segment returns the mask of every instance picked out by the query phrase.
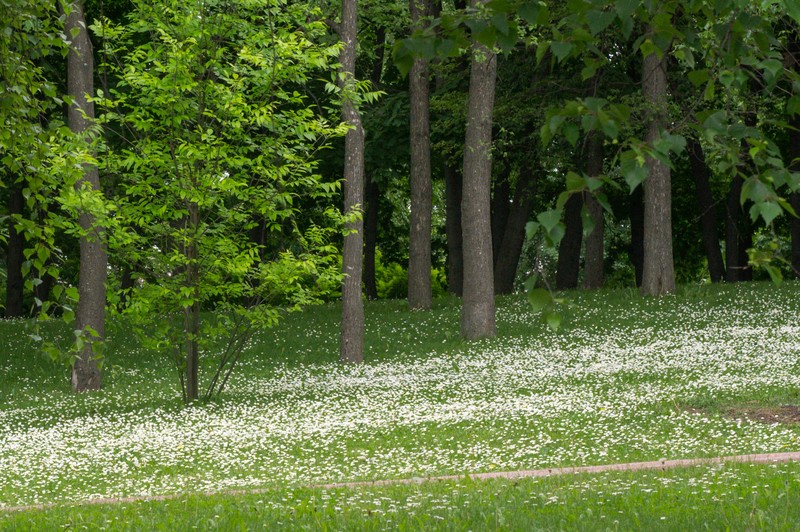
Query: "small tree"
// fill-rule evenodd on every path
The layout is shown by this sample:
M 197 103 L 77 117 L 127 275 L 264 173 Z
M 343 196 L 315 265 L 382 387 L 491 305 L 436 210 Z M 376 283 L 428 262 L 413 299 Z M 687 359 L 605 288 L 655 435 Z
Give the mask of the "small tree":
M 324 182 L 314 172 L 316 151 L 345 130 L 330 125 L 299 91 L 313 77 L 333 70 L 339 47 L 318 45 L 313 40 L 326 32 L 322 23 L 307 23 L 307 11 L 284 1 L 231 6 L 195 1 L 139 2 L 127 27 L 97 27 L 112 45 L 113 62 L 106 67 L 120 78 L 107 101 L 106 121 L 125 141 L 109 154 L 113 170 L 119 174 L 119 214 L 126 231 L 117 231 L 113 248 L 137 272 L 138 282 L 131 292 L 126 311 L 151 346 L 172 352 L 186 402 L 220 394 L 252 332 L 276 324 L 282 308 L 296 308 L 312 302 L 338 283 L 337 250 L 329 241 L 342 221 L 333 207 L 300 213 L 299 201 L 330 200 L 338 185 Z M 219 353 L 203 391 L 199 375 L 204 353 Z M 251 238 L 255 229 L 266 232 L 268 239 Z

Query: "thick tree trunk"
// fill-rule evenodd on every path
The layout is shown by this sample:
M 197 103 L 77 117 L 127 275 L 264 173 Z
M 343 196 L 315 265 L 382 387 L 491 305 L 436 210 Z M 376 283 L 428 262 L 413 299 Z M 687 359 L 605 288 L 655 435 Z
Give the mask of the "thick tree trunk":
M 445 227 L 447 243 L 447 275 L 448 289 L 451 294 L 461 297 L 463 293 L 463 245 L 461 211 L 463 177 L 460 169 L 446 163 L 444 170 L 445 188 L 446 216 Z
M 727 282 L 736 282 L 744 280 L 744 270 L 745 264 L 741 262 L 742 254 L 740 249 L 742 244 L 741 231 L 742 208 L 740 202 L 741 191 L 743 184 L 742 176 L 738 175 L 733 179 L 728 195 L 726 203 L 725 237 L 726 255 L 726 276 L 725 278 Z
M 491 220 L 492 236 L 493 262 L 496 264 L 510 212 L 511 194 L 509 178 L 511 169 L 509 164 L 506 164 L 503 170 L 498 177 L 494 184 L 491 206 Z
M 715 283 L 722 281 L 725 275 L 725 269 L 719 242 L 717 215 L 710 184 L 711 169 L 707 166 L 701 145 L 696 139 L 689 137 L 687 147 L 691 168 L 695 183 L 700 219 L 700 225 L 703 244 L 708 264 L 711 281 Z
M 347 93 L 356 89 L 353 86 L 356 54 L 357 18 L 357 0 L 342 0 L 342 15 L 340 29 L 340 37 L 344 44 L 340 57 L 340 74 L 339 79 L 344 92 L 343 105 L 343 117 L 350 127 L 345 137 L 344 192 L 344 212 L 349 213 L 362 208 L 364 196 L 364 150 L 365 134 L 362 126 L 360 114 L 352 99 Z M 359 218 L 346 224 L 346 234 L 344 238 L 343 261 L 342 317 L 340 339 L 340 360 L 346 363 L 361 363 L 363 359 L 363 344 L 365 327 L 361 283 L 362 276 L 363 220 Z
M 366 192 L 366 212 L 364 218 L 364 237 L 365 241 L 364 256 L 364 266 L 363 279 L 365 294 L 368 300 L 378 300 L 376 273 L 376 256 L 378 225 L 378 219 L 380 195 L 380 190 L 377 184 L 371 179 L 367 177 Z
M 491 149 L 494 100 L 497 63 L 495 53 L 475 40 L 472 45 L 472 55 L 463 168 L 464 173 L 462 207 L 462 222 L 464 270 L 463 297 L 461 316 L 461 335 L 469 340 L 494 336 L 496 332 L 490 210 L 490 195 L 492 170 Z M 486 2 L 488 0 L 472 0 L 473 7 Z
M 800 115 L 795 115 L 790 119 L 789 140 L 789 158 L 791 171 L 800 172 Z M 800 218 L 791 215 L 791 264 L 795 277 L 800 278 Z M 790 40 L 787 61 L 795 72 L 800 72 L 800 31 L 797 26 L 794 26 Z M 800 216 L 800 192 L 795 192 L 790 195 L 791 204 L 795 212 Z
M 494 276 L 495 294 L 508 294 L 512 293 L 518 265 L 525 237 L 525 226 L 529 218 L 534 202 L 535 178 L 533 171 L 529 165 L 525 165 L 521 170 L 518 182 L 515 190 L 514 197 L 505 227 L 505 231 L 495 264 Z
M 647 157 L 648 176 L 644 183 L 644 249 L 641 294 L 656 296 L 675 292 L 675 279 L 672 246 L 671 195 L 671 175 L 670 168 L 655 158 Z M 651 108 L 645 139 L 651 146 L 660 136 L 660 132 L 666 122 L 667 110 L 667 79 L 666 72 L 667 54 L 660 59 L 654 52 L 644 58 L 642 88 L 645 99 Z
M 559 245 L 556 280 L 556 288 L 560 290 L 577 288 L 580 268 L 580 256 L 582 241 L 582 221 L 581 217 L 582 203 L 582 195 L 574 194 L 566 201 L 564 215 L 565 233 Z
M 6 285 L 5 318 L 18 318 L 23 316 L 24 310 L 24 281 L 22 273 L 22 266 L 24 259 L 24 235 L 16 230 L 13 215 L 22 215 L 25 203 L 21 183 L 15 183 L 10 186 L 8 209 L 8 236 L 6 266 Z
M 592 231 L 586 237 L 585 249 L 584 288 L 595 289 L 602 287 L 604 283 L 604 215 L 603 208 L 591 193 L 584 192 L 583 201 L 594 224 Z M 598 133 L 589 134 L 587 145 L 587 175 L 594 177 L 603 174 L 604 158 L 603 140 Z
M 410 177 L 411 191 L 410 238 L 408 277 L 408 303 L 412 310 L 430 309 L 432 305 L 431 266 L 431 239 L 432 195 L 429 119 L 430 89 L 428 64 L 425 59 L 415 58 L 409 76 L 410 117 Z M 431 11 L 430 0 L 409 0 L 412 26 L 417 27 Z
M 643 187 L 639 186 L 631 193 L 630 200 L 631 243 L 630 252 L 631 261 L 634 267 L 635 281 L 637 287 L 642 287 L 644 253 L 644 198 Z
M 79 301 L 76 314 L 76 329 L 91 332 L 72 369 L 72 386 L 75 391 L 96 390 L 102 386 L 101 373 L 92 344 L 104 341 L 104 317 L 106 297 L 107 258 L 103 228 L 97 226 L 95 218 L 91 213 L 81 213 L 79 220 L 80 226 L 86 234 L 80 240 Z M 68 108 L 68 121 L 71 131 L 82 136 L 87 136 L 94 117 L 94 105 L 86 98 L 93 95 L 93 53 L 83 9 L 83 1 L 72 3 L 70 13 L 66 16 L 65 32 L 71 39 L 67 66 L 68 92 L 75 102 Z M 99 172 L 95 165 L 85 165 L 84 176 L 78 183 L 78 187 L 89 187 L 95 191 L 100 190 Z

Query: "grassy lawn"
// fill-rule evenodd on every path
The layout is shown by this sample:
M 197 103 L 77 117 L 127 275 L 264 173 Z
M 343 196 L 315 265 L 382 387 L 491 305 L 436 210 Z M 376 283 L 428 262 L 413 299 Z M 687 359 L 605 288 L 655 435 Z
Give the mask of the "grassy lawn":
M 338 308 L 331 304 L 288 316 L 278 328 L 257 334 L 224 397 L 208 405 L 181 407 L 176 376 L 166 356 L 144 351 L 120 329 L 107 350 L 105 390 L 97 394 L 74 395 L 68 390 L 66 374 L 34 352 L 21 322 L 0 323 L 0 506 L 75 502 L 104 497 L 188 494 L 178 500 L 99 507 L 65 507 L 44 511 L 0 514 L 0 528 L 38 529 L 69 524 L 94 528 L 266 528 L 305 526 L 312 528 L 488 528 L 636 528 L 698 526 L 781 529 L 800 527 L 800 467 L 793 464 L 698 467 L 684 470 L 487 482 L 470 481 L 321 491 L 307 488 L 311 484 L 637 461 L 800 450 L 800 425 L 790 422 L 800 402 L 799 284 L 686 287 L 675 297 L 642 300 L 632 291 L 577 292 L 561 331 L 553 334 L 531 314 L 521 296 L 498 299 L 498 339 L 467 344 L 458 339 L 458 300 L 440 300 L 431 312 L 407 312 L 405 302 L 381 302 L 367 305 L 367 363 L 356 368 L 338 365 Z M 194 492 L 268 487 L 260 496 L 193 497 Z

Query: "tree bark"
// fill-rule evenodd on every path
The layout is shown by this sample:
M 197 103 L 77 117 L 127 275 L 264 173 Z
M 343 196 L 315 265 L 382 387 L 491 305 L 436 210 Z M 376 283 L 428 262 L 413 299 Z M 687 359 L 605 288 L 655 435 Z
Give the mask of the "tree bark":
M 461 211 L 463 176 L 459 168 L 446 163 L 444 169 L 446 213 L 445 229 L 447 242 L 447 275 L 448 289 L 451 294 L 461 297 L 463 293 L 463 245 Z
M 461 318 L 461 335 L 469 340 L 495 336 L 496 332 L 491 224 L 490 215 L 490 194 L 492 169 L 491 150 L 493 114 L 497 63 L 494 53 L 477 41 L 473 41 L 463 168 L 462 224 L 464 276 Z M 486 2 L 488 0 L 472 0 L 473 7 Z
M 604 215 L 603 208 L 591 193 L 584 192 L 583 201 L 594 224 L 592 231 L 586 237 L 585 250 L 584 287 L 588 289 L 596 289 L 602 287 L 604 283 Z M 589 134 L 587 145 L 587 175 L 595 177 L 603 174 L 604 154 L 602 138 L 597 133 Z
M 525 227 L 533 207 L 535 186 L 536 180 L 532 168 L 526 164 L 521 169 L 507 221 L 505 225 L 505 230 L 495 264 L 494 276 L 495 294 L 509 294 L 513 292 L 515 277 L 525 237 Z
M 710 184 L 711 169 L 707 166 L 701 145 L 696 139 L 689 137 L 687 147 L 691 168 L 695 183 L 700 220 L 700 226 L 703 244 L 708 264 L 711 281 L 715 283 L 722 281 L 725 276 L 725 268 L 719 243 L 718 224 L 715 205 Z
M 379 186 L 369 175 L 365 175 L 366 183 L 366 210 L 364 220 L 365 241 L 363 270 L 363 282 L 365 294 L 368 300 L 378 300 L 376 273 L 376 255 L 379 218 L 380 190 Z M 384 61 L 386 32 L 384 26 L 379 26 L 376 32 L 376 57 L 371 76 L 371 82 L 375 88 L 380 84 Z
M 644 253 L 644 198 L 643 187 L 639 186 L 631 193 L 630 200 L 631 245 L 630 249 L 631 261 L 634 267 L 635 283 L 637 287 L 642 287 Z
M 411 310 L 423 310 L 430 309 L 432 305 L 431 264 L 432 185 L 431 176 L 429 111 L 430 99 L 429 71 L 427 60 L 415 57 L 409 77 L 410 119 L 410 184 L 411 188 L 410 239 L 408 277 L 408 303 Z M 429 0 L 409 0 L 410 13 L 413 27 L 419 27 L 432 10 Z
M 565 233 L 559 245 L 556 280 L 556 288 L 561 290 L 577 288 L 580 268 L 580 256 L 582 240 L 582 221 L 581 217 L 582 203 L 582 194 L 572 194 L 566 203 L 564 215 Z
M 24 235 L 16 230 L 13 215 L 22 215 L 25 203 L 22 190 L 22 183 L 13 183 L 10 188 L 9 193 L 8 214 L 8 235 L 6 265 L 6 296 L 4 318 L 19 318 L 23 316 L 24 310 L 24 281 L 22 273 L 22 266 L 24 259 Z
M 492 236 L 493 262 L 496 264 L 510 211 L 511 196 L 510 181 L 509 182 L 511 167 L 507 163 L 494 183 L 491 206 L 491 222 Z
M 86 212 L 80 214 L 79 223 L 85 234 L 80 240 L 79 298 L 76 315 L 76 329 L 93 333 L 86 337 L 87 341 L 81 350 L 72 370 L 72 386 L 75 391 L 97 390 L 102 386 L 102 377 L 93 345 L 103 341 L 105 333 L 104 327 L 105 323 L 104 317 L 106 298 L 107 255 L 103 228 L 98 226 L 92 213 Z M 67 59 L 68 92 L 75 102 L 68 108 L 68 123 L 72 132 L 87 139 L 94 117 L 94 105 L 86 98 L 93 95 L 93 52 L 87 29 L 82 0 L 72 4 L 65 25 L 65 34 L 72 38 Z M 88 187 L 96 191 L 100 190 L 99 172 L 95 165 L 85 165 L 83 178 L 78 181 L 77 187 Z
M 800 172 L 800 115 L 795 115 L 790 118 L 789 141 L 789 161 L 790 170 L 794 172 Z M 790 216 L 791 236 L 791 266 L 796 278 L 800 278 L 800 219 L 794 216 Z M 800 73 L 800 30 L 797 25 L 793 25 L 790 36 L 786 63 L 789 63 L 791 69 Z M 800 215 L 800 192 L 793 192 L 790 196 L 790 202 L 796 214 Z
M 744 279 L 744 266 L 741 261 L 742 255 L 740 251 L 741 243 L 740 227 L 742 216 L 742 208 L 740 202 L 741 191 L 743 184 L 743 178 L 738 174 L 733 180 L 727 197 L 726 206 L 725 240 L 726 252 L 726 273 L 725 280 L 728 282 L 738 282 Z
M 641 293 L 645 295 L 657 296 L 675 292 L 675 280 L 672 245 L 671 194 L 671 175 L 670 168 L 655 158 L 647 157 L 648 176 L 644 182 L 644 243 L 643 266 Z M 654 52 L 644 58 L 642 88 L 645 99 L 650 108 L 645 141 L 651 145 L 658 139 L 666 121 L 667 112 L 667 77 L 666 73 L 667 57 L 665 52 L 660 60 Z
M 791 170 L 795 172 L 800 172 L 800 116 L 796 115 L 791 120 L 792 129 L 789 132 L 789 158 L 791 162 Z M 795 277 L 800 278 L 800 219 L 794 216 L 790 216 L 791 222 L 791 264 Z M 795 192 L 790 195 L 791 204 L 796 214 L 800 215 L 800 193 Z
M 187 289 L 192 295 L 192 304 L 184 308 L 184 325 L 186 366 L 185 370 L 186 394 L 186 402 L 192 402 L 197 400 L 199 396 L 198 368 L 199 364 L 199 346 L 198 342 L 200 317 L 199 286 L 199 262 L 197 242 L 199 235 L 199 227 L 200 219 L 199 206 L 195 201 L 188 204 L 187 228 L 188 236 L 188 243 L 184 251 L 185 258 L 187 262 L 185 283 Z
M 357 0 L 342 0 L 342 16 L 340 28 L 340 38 L 345 44 L 340 54 L 340 71 L 339 82 L 343 90 L 343 117 L 350 127 L 345 137 L 344 190 L 344 212 L 349 213 L 361 210 L 363 206 L 364 192 L 364 150 L 365 134 L 362 126 L 360 114 L 352 99 L 347 93 L 354 90 L 354 79 L 357 37 L 357 16 L 358 4 Z M 360 218 L 346 223 L 343 253 L 342 319 L 340 337 L 340 361 L 347 363 L 361 363 L 363 359 L 363 347 L 365 326 L 361 284 L 362 274 L 363 228 L 363 220 Z
M 376 274 L 376 256 L 378 225 L 379 219 L 378 215 L 379 211 L 380 191 L 379 187 L 371 178 L 367 177 L 366 190 L 366 211 L 364 221 L 364 233 L 365 245 L 364 250 L 363 281 L 366 298 L 369 300 L 378 300 Z

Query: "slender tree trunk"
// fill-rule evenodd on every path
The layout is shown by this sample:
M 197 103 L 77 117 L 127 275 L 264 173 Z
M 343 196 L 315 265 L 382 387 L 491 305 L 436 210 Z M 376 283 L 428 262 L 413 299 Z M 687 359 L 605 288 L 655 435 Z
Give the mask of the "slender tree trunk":
M 101 372 L 92 345 L 103 341 L 105 333 L 104 327 L 105 323 L 104 316 L 106 297 L 107 258 L 103 228 L 97 226 L 95 218 L 92 213 L 85 212 L 80 215 L 79 223 L 85 234 L 80 241 L 79 301 L 76 314 L 76 329 L 84 331 L 92 330 L 96 337 L 89 336 L 72 369 L 72 386 L 75 391 L 96 390 L 102 386 Z M 68 108 L 68 121 L 71 131 L 88 139 L 89 131 L 94 118 L 94 105 L 86 98 L 93 95 L 93 55 L 91 42 L 88 35 L 82 0 L 72 4 L 65 25 L 65 34 L 72 38 L 67 60 L 68 92 L 75 102 Z M 89 187 L 96 191 L 100 190 L 99 172 L 95 165 L 85 165 L 83 178 L 78 182 L 78 187 Z
M 187 229 L 188 233 L 188 243 L 184 251 L 187 263 L 186 270 L 186 288 L 192 293 L 193 303 L 184 308 L 184 325 L 186 360 L 186 400 L 191 403 L 199 398 L 198 368 L 199 364 L 199 314 L 200 310 L 199 297 L 199 270 L 197 242 L 199 235 L 199 225 L 200 221 L 199 206 L 195 201 L 188 204 Z
M 741 247 L 740 227 L 742 215 L 742 208 L 740 202 L 741 191 L 743 184 L 742 176 L 738 175 L 733 179 L 728 195 L 726 203 L 725 237 L 726 255 L 726 276 L 725 278 L 727 282 L 737 282 L 742 280 L 744 267 L 741 261 L 740 245 Z
M 789 131 L 790 145 L 789 155 L 791 163 L 791 170 L 795 172 L 800 172 L 800 116 L 796 115 L 790 120 L 793 128 Z M 790 215 L 791 223 L 791 262 L 792 268 L 796 277 L 800 278 L 800 219 Z M 800 216 L 800 193 L 795 192 L 790 195 L 791 204 L 796 213 Z
M 409 265 L 408 270 L 408 303 L 412 310 L 430 309 L 432 305 L 431 264 L 432 185 L 431 176 L 429 117 L 430 92 L 428 63 L 425 59 L 415 58 L 409 76 L 410 120 L 410 149 L 411 153 L 410 168 L 411 200 Z M 423 19 L 430 14 L 432 7 L 429 0 L 409 0 L 412 26 L 417 27 L 423 24 Z
M 582 203 L 582 195 L 572 194 L 565 204 L 565 233 L 559 245 L 556 280 L 556 288 L 560 290 L 577 288 L 580 268 L 580 256 L 582 240 L 582 221 L 581 217 Z
M 371 178 L 367 177 L 366 190 L 366 203 L 367 207 L 364 222 L 364 237 L 365 241 L 364 256 L 364 266 L 363 278 L 365 294 L 368 300 L 378 300 L 376 273 L 376 256 L 380 191 L 379 187 Z
M 522 167 L 515 191 L 513 200 L 505 226 L 505 230 L 495 264 L 494 276 L 495 294 L 512 294 L 517 269 L 525 237 L 525 226 L 529 218 L 534 202 L 535 178 L 532 168 L 527 164 Z
M 492 167 L 491 152 L 493 113 L 497 62 L 493 52 L 475 40 L 472 45 L 472 57 L 463 168 L 464 173 L 462 205 L 462 222 L 464 270 L 463 297 L 461 316 L 461 334 L 468 340 L 494 336 L 496 332 L 491 224 L 490 215 L 490 196 Z M 488 0 L 472 0 L 473 8 Z
M 446 217 L 445 227 L 447 243 L 447 273 L 448 289 L 451 294 L 461 297 L 463 293 L 463 245 L 461 211 L 463 177 L 461 171 L 453 165 L 446 164 L 444 169 L 445 187 Z
M 511 196 L 510 179 L 511 167 L 507 163 L 500 174 L 494 182 L 491 206 L 491 222 L 492 234 L 493 262 L 496 264 L 510 211 Z
M 363 272 L 363 282 L 365 294 L 368 300 L 378 300 L 376 273 L 376 258 L 380 197 L 380 188 L 370 175 L 366 175 L 366 210 L 364 218 L 364 236 L 365 242 Z M 376 31 L 376 56 L 371 75 L 371 81 L 374 87 L 379 86 L 382 74 L 385 51 L 386 32 L 384 26 L 379 26 Z
M 340 37 L 344 44 L 340 57 L 340 83 L 343 88 L 343 117 L 350 127 L 345 137 L 344 196 L 344 212 L 349 213 L 362 209 L 364 196 L 364 150 L 365 134 L 362 126 L 360 114 L 352 99 L 346 92 L 356 90 L 353 86 L 355 67 L 357 36 L 357 0 L 342 0 L 342 15 L 340 29 Z M 343 257 L 343 267 L 344 279 L 342 293 L 342 318 L 340 340 L 340 360 L 346 363 L 361 363 L 363 359 L 363 347 L 365 326 L 361 284 L 362 274 L 363 228 L 363 219 L 359 219 L 346 223 L 345 230 Z
M 9 193 L 8 214 L 8 235 L 6 266 L 6 287 L 5 318 L 18 318 L 23 316 L 24 310 L 24 282 L 22 272 L 22 266 L 24 259 L 24 235 L 16 230 L 13 215 L 22 215 L 25 203 L 21 183 L 13 183 L 10 188 Z
M 643 295 L 657 296 L 675 292 L 675 279 L 672 246 L 671 193 L 671 175 L 670 168 L 655 158 L 648 157 L 646 163 L 648 170 L 648 176 L 644 183 L 644 242 L 643 271 L 641 291 Z M 666 122 L 667 110 L 667 78 L 666 73 L 667 53 L 660 60 L 654 52 L 644 58 L 642 88 L 645 99 L 651 108 L 645 140 L 651 146 L 660 136 L 660 132 Z
M 710 184 L 711 169 L 707 166 L 701 145 L 696 139 L 689 137 L 687 147 L 691 168 L 695 183 L 700 219 L 700 225 L 704 249 L 708 264 L 711 281 L 715 283 L 722 281 L 725 276 L 725 269 L 719 242 L 717 215 Z
M 630 200 L 631 246 L 630 251 L 631 261 L 634 267 L 635 281 L 637 288 L 642 286 L 644 255 L 644 198 L 643 187 L 639 186 L 631 193 Z

